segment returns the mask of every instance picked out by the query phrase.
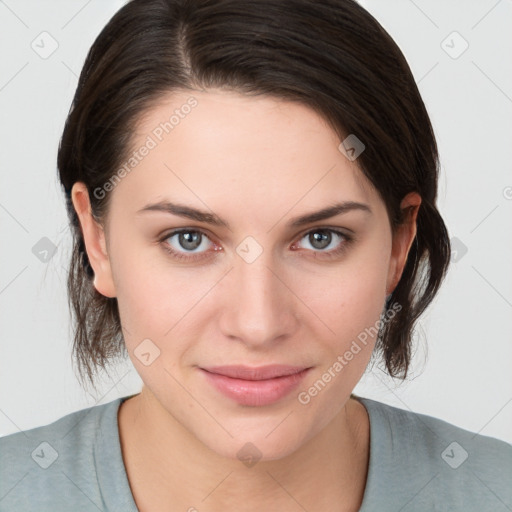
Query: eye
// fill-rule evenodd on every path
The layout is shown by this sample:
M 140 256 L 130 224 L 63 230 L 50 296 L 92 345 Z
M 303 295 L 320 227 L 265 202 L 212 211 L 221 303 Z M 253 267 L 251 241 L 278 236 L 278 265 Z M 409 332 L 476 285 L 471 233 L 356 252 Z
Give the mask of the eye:
M 303 236 L 300 241 L 305 240 L 312 247 L 314 252 L 324 254 L 328 257 L 338 255 L 342 253 L 352 241 L 352 237 L 340 231 L 328 228 L 317 228 L 310 231 Z
M 168 238 L 169 240 L 177 236 L 176 242 L 180 245 L 180 247 L 189 251 L 193 251 L 200 247 L 204 239 L 203 234 L 197 231 L 178 231 Z
M 174 231 L 166 235 L 161 241 L 166 251 L 167 251 L 174 257 L 178 259 L 182 258 L 185 259 L 192 260 L 199 257 L 203 257 L 209 246 L 212 242 L 204 232 L 197 230 L 184 229 Z M 218 250 L 217 248 L 213 250 Z

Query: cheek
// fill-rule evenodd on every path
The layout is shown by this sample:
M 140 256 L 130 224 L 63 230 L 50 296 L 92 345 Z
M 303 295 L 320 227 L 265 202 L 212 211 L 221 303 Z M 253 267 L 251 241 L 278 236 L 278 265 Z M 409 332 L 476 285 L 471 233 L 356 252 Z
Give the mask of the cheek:
M 390 245 L 385 238 L 375 238 L 363 243 L 348 255 L 339 265 L 324 269 L 310 276 L 302 275 L 301 296 L 306 304 L 312 308 L 330 329 L 341 343 L 345 343 L 376 322 L 381 314 L 384 303 L 388 270 Z
M 142 340 L 149 338 L 163 351 L 178 354 L 187 352 L 187 341 L 204 319 L 200 317 L 204 312 L 204 299 L 215 280 L 212 277 L 212 272 L 204 272 L 195 267 L 181 268 L 168 262 L 164 249 L 133 247 L 128 249 L 127 244 L 114 255 L 113 273 L 116 287 L 118 304 L 121 321 L 124 331 L 125 343 L 130 352 L 134 351 Z M 175 358 L 168 358 L 169 363 Z
M 381 257 L 376 257 L 377 252 L 370 251 L 366 252 L 360 251 L 358 259 L 339 267 L 337 279 L 331 278 L 328 291 L 322 294 L 320 289 L 316 289 L 317 302 L 316 306 L 324 323 L 329 326 L 330 331 L 324 330 L 327 334 L 323 339 L 323 347 L 325 351 L 321 366 L 303 391 L 301 404 L 313 402 L 319 416 L 328 417 L 332 412 L 333 404 L 342 405 L 359 381 L 371 357 L 381 325 L 380 319 L 383 307 L 386 281 L 388 259 L 384 251 Z M 322 399 L 312 398 L 321 392 Z
M 138 337 L 158 338 L 172 326 L 173 316 L 173 308 L 180 309 L 181 284 L 174 279 L 168 269 L 163 269 L 161 263 L 154 256 L 157 251 L 153 248 L 149 251 L 134 243 L 129 243 L 130 236 L 128 234 L 112 246 L 116 249 L 112 252 L 112 272 L 117 294 L 117 299 L 121 320 L 128 333 Z

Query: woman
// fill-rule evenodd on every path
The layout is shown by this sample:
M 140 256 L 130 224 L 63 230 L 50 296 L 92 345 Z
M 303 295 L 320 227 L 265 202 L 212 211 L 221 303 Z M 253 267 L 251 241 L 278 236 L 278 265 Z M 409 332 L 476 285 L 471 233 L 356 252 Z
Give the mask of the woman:
M 408 412 L 351 394 L 372 357 L 382 357 L 391 376 L 407 377 L 414 324 L 435 296 L 447 271 L 450 249 L 446 227 L 436 207 L 438 155 L 431 124 L 407 63 L 395 43 L 370 14 L 352 0 L 228 1 L 133 0 L 119 11 L 100 34 L 86 60 L 59 149 L 58 166 L 75 238 L 68 287 L 76 323 L 75 353 L 83 379 L 93 382 L 95 371 L 127 352 L 144 383 L 141 393 L 65 416 L 53 424 L 1 438 L 0 510 L 260 510 L 378 511 L 387 510 L 494 510 L 511 508 L 512 447 L 503 441 L 474 434 L 435 418 Z

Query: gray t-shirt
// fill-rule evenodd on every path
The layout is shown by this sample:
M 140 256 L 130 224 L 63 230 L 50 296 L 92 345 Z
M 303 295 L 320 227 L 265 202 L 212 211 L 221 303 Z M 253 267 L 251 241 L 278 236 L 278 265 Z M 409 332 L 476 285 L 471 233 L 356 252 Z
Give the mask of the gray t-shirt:
M 512 445 L 490 437 L 474 434 L 436 418 L 399 409 L 367 398 L 357 397 L 367 409 L 370 421 L 370 461 L 363 503 L 359 512 L 420 512 L 425 511 L 512 512 Z M 138 512 L 130 488 L 122 456 L 117 419 L 118 406 L 130 396 L 125 396 L 105 404 L 92 407 L 69 414 L 48 425 L 5 436 L 0 439 L 0 512 L 115 512 Z

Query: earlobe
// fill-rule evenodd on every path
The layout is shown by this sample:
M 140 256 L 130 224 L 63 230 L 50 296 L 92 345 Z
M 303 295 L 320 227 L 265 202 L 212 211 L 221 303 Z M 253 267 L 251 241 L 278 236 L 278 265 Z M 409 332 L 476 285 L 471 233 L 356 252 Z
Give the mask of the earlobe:
M 417 230 L 416 220 L 421 203 L 421 198 L 419 194 L 415 192 L 411 192 L 405 196 L 401 203 L 400 207 L 403 213 L 403 223 L 399 226 L 393 235 L 392 246 L 392 253 L 391 255 L 386 294 L 391 294 L 397 286 L 405 267 L 410 249 L 415 239 Z
M 98 292 L 107 297 L 111 298 L 116 296 L 115 286 L 113 281 L 109 255 L 108 254 L 104 228 L 93 218 L 90 202 L 89 194 L 87 188 L 84 183 L 78 182 L 73 185 L 71 196 L 73 204 L 78 216 L 89 262 L 94 272 L 94 286 Z

